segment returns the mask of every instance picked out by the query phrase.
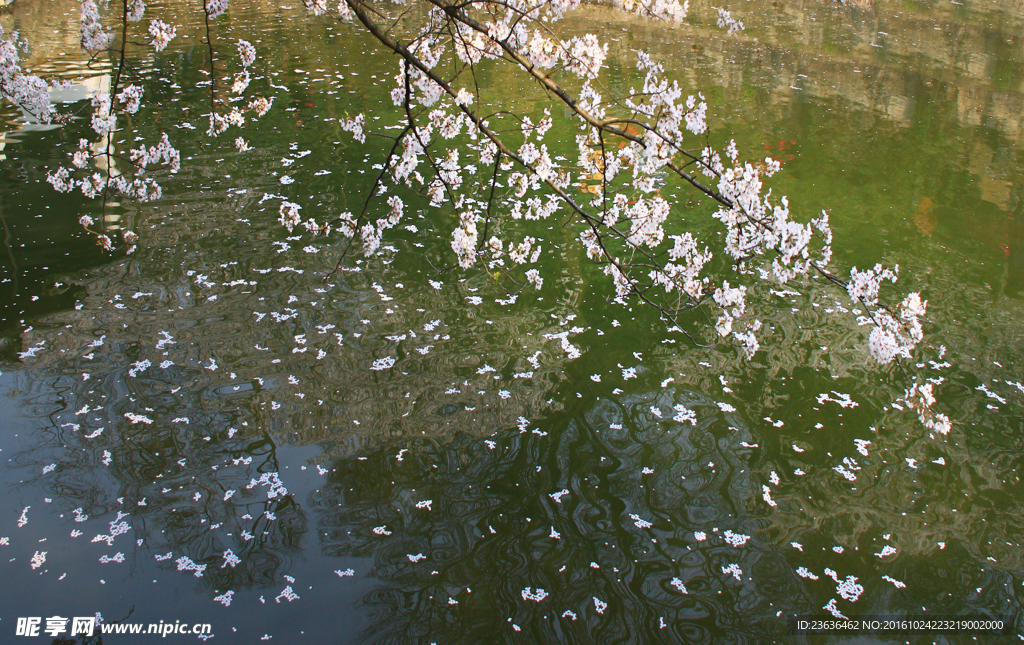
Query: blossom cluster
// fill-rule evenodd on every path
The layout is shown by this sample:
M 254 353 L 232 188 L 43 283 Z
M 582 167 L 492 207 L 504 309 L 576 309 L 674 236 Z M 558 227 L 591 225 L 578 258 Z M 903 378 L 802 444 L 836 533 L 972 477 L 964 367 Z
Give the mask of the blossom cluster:
M 303 0 L 304 6 L 316 16 L 320 16 L 328 13 L 331 9 L 326 0 Z M 340 0 L 336 5 L 336 11 L 340 19 L 347 22 L 353 20 L 353 15 L 345 0 Z
M 947 435 L 952 428 L 952 423 L 948 417 L 931 409 L 936 400 L 933 394 L 933 383 L 920 384 L 916 382 L 904 395 L 901 400 L 910 408 L 917 412 L 921 423 L 927 428 L 942 435 Z
M 47 83 L 37 76 L 24 73 L 20 63 L 20 50 L 26 46 L 18 41 L 18 31 L 5 38 L 3 28 L 0 26 L 0 97 L 19 106 L 34 117 L 44 122 L 48 122 L 52 119 L 54 112 L 49 100 Z
M 91 53 L 96 53 L 107 49 L 113 43 L 114 35 L 110 30 L 103 27 L 99 13 L 99 8 L 93 0 L 82 0 L 80 7 L 80 42 L 83 49 Z M 101 0 L 104 5 L 107 4 Z
M 157 52 L 162 51 L 166 48 L 170 41 L 176 37 L 176 27 L 168 24 L 160 20 L 152 20 L 149 25 L 148 32 L 152 38 L 152 44 Z
M 181 157 L 179 152 L 171 143 L 167 134 L 163 132 L 157 144 L 152 146 L 141 145 L 127 152 L 128 168 L 120 168 L 114 157 L 119 156 L 115 148 L 114 135 L 118 130 L 118 115 L 122 113 L 130 115 L 137 114 L 141 108 L 144 95 L 143 86 L 128 83 L 119 91 L 115 88 L 109 93 L 95 93 L 91 100 L 92 112 L 89 123 L 98 141 L 91 143 L 86 138 L 79 139 L 77 150 L 69 153 L 72 168 L 60 167 L 47 172 L 47 180 L 57 192 L 67 193 L 77 189 L 87 198 L 101 198 L 105 200 L 114 195 L 118 195 L 143 202 L 159 199 L 162 195 L 162 187 L 155 179 L 146 175 L 148 169 L 159 164 L 175 174 L 180 169 Z M 94 234 L 99 245 L 105 250 L 112 250 L 113 242 L 108 235 L 94 232 L 90 228 L 94 223 L 91 217 L 84 215 L 78 220 L 86 231 Z M 130 253 L 134 251 L 138 236 L 130 230 L 123 230 L 122 235 Z M 138 12 L 140 21 L 144 6 L 140 1 L 130 10 Z M 90 163 L 95 163 L 97 170 L 90 173 L 87 169 Z
M 926 313 L 927 301 L 922 301 L 919 293 L 912 292 L 894 309 L 880 307 L 870 308 L 878 304 L 878 296 L 883 280 L 896 283 L 899 270 L 898 264 L 891 270 L 876 264 L 874 268 L 864 271 L 852 267 L 847 289 L 850 299 L 869 308 L 869 315 L 861 315 L 857 321 L 862 325 L 873 325 L 869 338 L 868 347 L 871 355 L 881 364 L 887 364 L 897 358 L 911 358 L 912 351 L 923 338 L 923 329 L 921 319 Z
M 721 8 L 717 8 L 718 16 L 717 21 L 717 25 L 721 28 L 727 29 L 730 34 L 744 29 L 743 22 L 733 18 L 728 10 Z
M 128 10 L 125 18 L 130 22 L 140 22 L 143 18 L 146 7 L 144 0 L 131 0 L 128 6 Z
M 208 18 L 212 20 L 218 17 L 227 11 L 229 2 L 228 0 L 204 0 L 204 8 Z

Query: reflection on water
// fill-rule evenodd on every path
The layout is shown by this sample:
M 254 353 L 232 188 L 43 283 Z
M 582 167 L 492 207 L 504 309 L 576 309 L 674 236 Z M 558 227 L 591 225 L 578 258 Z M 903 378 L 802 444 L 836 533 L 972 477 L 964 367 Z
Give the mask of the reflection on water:
M 1020 536 L 1020 346 L 1024 257 L 1021 162 L 1022 84 L 1019 4 L 749 3 L 737 8 L 749 29 L 732 37 L 710 29 L 714 9 L 695 6 L 691 25 L 670 29 L 590 6 L 571 23 L 581 31 L 603 30 L 612 45 L 607 83 L 621 88 L 633 72 L 632 48 L 650 48 L 717 106 L 718 136 L 784 161 L 776 186 L 802 210 L 831 209 L 840 266 L 901 263 L 908 285 L 929 298 L 929 361 L 920 364 L 956 425 L 949 437 L 930 437 L 909 412 L 892 405 L 908 381 L 868 364 L 862 328 L 837 325 L 829 314 L 850 304 L 822 286 L 763 294 L 767 339 L 754 361 L 745 364 L 729 347 L 701 351 L 648 314 L 612 306 L 591 284 L 601 282 L 570 244 L 572 231 L 550 230 L 546 288 L 507 306 L 505 292 L 488 274 L 446 272 L 448 213 L 412 212 L 415 229 L 397 229 L 386 254 L 329 277 L 339 250 L 331 243 L 288 235 L 277 223 L 277 193 L 302 201 L 314 217 L 358 206 L 382 151 L 353 144 L 336 120 L 386 99 L 392 64 L 348 29 L 298 20 L 302 6 L 233 6 L 223 42 L 255 32 L 269 59 L 260 79 L 276 106 L 247 136 L 255 150 L 242 156 L 201 139 L 204 51 L 187 14 L 176 47 L 138 63 L 159 106 L 126 126 L 141 137 L 169 129 L 188 160 L 154 205 L 116 204 L 106 224 L 139 230 L 144 242 L 133 256 L 106 257 L 76 233 L 76 218 L 96 205 L 53 193 L 42 180 L 86 125 L 31 130 L 6 106 L 0 201 L 3 230 L 3 478 L 8 493 L 0 504 L 0 548 L 10 585 L 0 592 L 0 630 L 29 615 L 102 615 L 111 620 L 210 622 L 223 642 L 253 642 L 268 634 L 288 642 L 762 642 L 785 639 L 786 618 L 835 603 L 844 614 L 980 614 L 1007 617 L 1019 633 Z M 74 2 L 20 2 L 0 22 L 33 41 L 31 66 L 79 81 L 62 102 L 108 87 L 104 68 L 88 69 L 66 29 L 78 16 Z M 519 92 L 518 81 L 494 72 L 493 103 Z M 556 335 L 564 332 L 585 354 L 567 362 Z M 710 236 L 696 202 L 680 214 Z M 864 593 L 839 597 L 836 585 L 851 575 Z M 177 14 L 177 2 L 151 6 L 154 17 Z M 695 422 L 675 420 L 680 404 L 697 413 Z M 544 101 L 521 86 L 527 110 Z

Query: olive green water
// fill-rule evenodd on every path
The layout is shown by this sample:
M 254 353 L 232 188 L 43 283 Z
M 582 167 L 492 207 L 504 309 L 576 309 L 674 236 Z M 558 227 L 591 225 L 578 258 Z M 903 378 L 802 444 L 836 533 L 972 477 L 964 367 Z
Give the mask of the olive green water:
M 835 310 L 853 307 L 843 293 L 818 284 L 756 296 L 767 328 L 759 355 L 746 363 L 734 347 L 699 348 L 648 312 L 607 302 L 609 286 L 557 223 L 546 234 L 545 287 L 504 306 L 505 288 L 482 271 L 446 271 L 451 214 L 411 204 L 381 259 L 361 260 L 325 280 L 337 260 L 340 243 L 289 235 L 277 222 L 277 194 L 304 205 L 304 217 L 358 209 L 386 151 L 380 138 L 360 145 L 338 127 L 337 118 L 367 110 L 371 129 L 396 122 L 388 98 L 395 63 L 353 28 L 307 19 L 300 5 L 234 5 L 216 29 L 225 59 L 239 37 L 253 41 L 261 55 L 254 87 L 276 98 L 272 111 L 242 132 L 255 150 L 242 154 L 202 136 L 207 95 L 198 29 L 176 4 L 154 4 L 149 12 L 185 23 L 168 51 L 135 60 L 151 104 L 126 124 L 126 143 L 167 130 L 184 156 L 181 173 L 163 178 L 163 200 L 108 207 L 106 225 L 142 236 L 136 253 L 104 255 L 75 223 L 81 213 L 101 217 L 98 204 L 52 192 L 44 176 L 87 131 L 87 117 L 52 129 L 27 125 L 6 105 L 0 165 L 2 368 L 0 543 L 0 643 L 32 640 L 14 636 L 18 616 L 103 616 L 107 621 L 211 623 L 216 642 L 352 643 L 943 642 L 1015 642 L 1022 625 L 1024 487 L 1020 485 L 1024 260 L 1024 17 L 1015 3 L 747 3 L 732 8 L 748 29 L 732 37 L 712 26 L 713 9 L 694 5 L 689 26 L 669 28 L 598 7 L 581 10 L 570 28 L 600 33 L 612 44 L 605 81 L 610 93 L 634 83 L 632 49 L 648 48 L 690 92 L 705 92 L 716 146 L 735 138 L 744 156 L 781 158 L 784 170 L 770 184 L 806 217 L 829 208 L 836 236 L 835 270 L 884 262 L 902 267 L 894 298 L 916 289 L 930 302 L 922 362 L 907 371 L 936 381 L 937 407 L 956 422 L 948 437 L 930 436 L 911 412 L 891 405 L 910 383 L 900 370 L 871 363 L 863 330 Z M 71 100 L 110 83 L 103 62 L 88 70 L 77 48 L 77 3 L 21 0 L 0 21 L 32 41 L 31 68 L 82 82 L 62 109 L 89 111 Z M 1006 635 L 805 636 L 787 634 L 789 617 L 817 613 L 833 598 L 844 615 L 983 615 L 1006 620 Z M 547 104 L 521 80 L 494 71 L 485 77 L 484 99 L 538 115 Z M 678 215 L 710 240 L 712 206 L 671 185 Z M 562 120 L 547 142 L 574 158 L 573 124 Z M 826 569 L 865 588 L 856 603 L 841 599 Z M 566 331 L 584 355 L 569 362 L 552 335 Z M 696 411 L 696 425 L 671 421 L 677 403 Z M 207 567 L 200 577 L 174 564 L 182 556 Z M 256 481 L 277 472 L 287 495 Z M 850 482 L 833 469 L 845 461 L 859 468 Z M 737 548 L 722 539 L 726 530 L 751 537 Z M 711 331 L 694 318 L 689 329 L 706 342 Z M 818 399 L 848 394 L 856 408 Z M 397 359 L 389 370 L 369 369 L 384 356 Z M 123 520 L 129 531 L 97 543 Z M 104 642 L 146 642 L 146 637 L 107 637 Z M 213 600 L 233 590 L 229 607 Z M 241 563 L 225 565 L 228 548 Z

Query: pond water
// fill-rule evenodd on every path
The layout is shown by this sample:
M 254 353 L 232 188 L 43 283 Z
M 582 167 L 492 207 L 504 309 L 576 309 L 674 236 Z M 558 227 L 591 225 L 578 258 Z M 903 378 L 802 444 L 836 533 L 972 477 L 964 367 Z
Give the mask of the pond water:
M 836 235 L 835 267 L 900 264 L 896 294 L 919 289 L 930 304 L 921 361 L 906 368 L 936 382 L 937 406 L 955 422 L 949 436 L 933 435 L 895 401 L 912 383 L 898 367 L 879 368 L 867 354 L 865 329 L 836 313 L 854 307 L 844 293 L 817 283 L 756 294 L 766 328 L 760 352 L 748 363 L 734 346 L 697 347 L 649 311 L 608 302 L 609 285 L 573 242 L 577 232 L 553 223 L 544 240 L 546 285 L 507 305 L 504 285 L 482 270 L 447 270 L 452 213 L 413 204 L 378 258 L 353 260 L 332 276 L 341 244 L 289 233 L 276 221 L 281 196 L 318 218 L 360 208 L 386 150 L 379 139 L 357 144 L 337 120 L 364 110 L 380 133 L 400 117 L 386 108 L 395 62 L 354 28 L 307 18 L 301 6 L 237 3 L 217 27 L 217 44 L 227 58 L 237 37 L 250 39 L 261 54 L 254 86 L 275 99 L 273 110 L 243 132 L 255 150 L 244 153 L 204 136 L 208 54 L 195 18 L 175 3 L 154 3 L 147 11 L 182 25 L 168 50 L 134 60 L 152 104 L 126 125 L 126 142 L 168 130 L 184 157 L 181 173 L 164 177 L 161 201 L 107 205 L 53 192 L 44 177 L 87 132 L 87 92 L 110 87 L 107 63 L 88 64 L 77 49 L 77 2 L 20 0 L 0 21 L 31 39 L 31 69 L 75 80 L 61 108 L 86 115 L 58 128 L 29 125 L 9 104 L 1 109 L 0 204 L 5 246 L 0 279 L 0 482 L 1 641 L 12 642 L 18 616 L 102 616 L 106 621 L 211 623 L 216 642 L 417 643 L 769 642 L 831 639 L 788 634 L 788 619 L 833 605 L 846 616 L 990 616 L 1006 620 L 1007 639 L 1023 633 L 1024 536 L 1022 337 L 1024 330 L 1024 18 L 1018 2 L 747 2 L 731 8 L 748 29 L 732 36 L 714 26 L 714 8 L 695 5 L 688 25 L 669 27 L 601 7 L 582 8 L 566 26 L 609 40 L 607 87 L 622 90 L 635 80 L 634 48 L 650 49 L 685 88 L 708 97 L 712 142 L 736 139 L 742 154 L 783 160 L 772 186 L 804 216 L 828 208 Z M 483 100 L 540 115 L 546 100 L 521 79 L 496 71 L 484 75 Z M 137 252 L 104 254 L 76 223 L 83 213 L 142 236 Z M 709 204 L 670 184 L 678 215 L 704 236 L 718 235 Z M 561 155 L 574 156 L 573 124 L 557 110 L 556 131 Z M 899 641 L 968 642 L 977 634 L 905 635 Z M 688 330 L 706 344 L 713 331 L 694 318 Z M 677 404 L 695 411 L 695 423 L 673 421 Z M 558 334 L 583 352 L 569 361 Z

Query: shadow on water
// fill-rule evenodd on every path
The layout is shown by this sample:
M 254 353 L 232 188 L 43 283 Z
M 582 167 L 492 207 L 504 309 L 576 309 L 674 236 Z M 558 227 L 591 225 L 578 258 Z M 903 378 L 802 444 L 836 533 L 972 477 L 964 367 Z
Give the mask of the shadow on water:
M 14 352 L 22 351 L 20 335 L 29 320 L 37 321 L 56 311 L 72 309 L 84 292 L 84 287 L 71 283 L 56 284 L 59 279 L 110 262 L 113 258 L 97 247 L 93 238 L 84 234 L 76 219 L 83 214 L 96 214 L 95 204 L 79 195 L 62 195 L 55 193 L 46 181 L 46 168 L 64 160 L 54 152 L 66 142 L 68 133 L 59 129 L 25 131 L 8 108 L 2 121 L 9 131 L 2 136 L 3 144 L 0 154 L 5 160 L 0 166 L 0 228 L 2 247 L 0 259 L 0 353 L 8 360 L 15 359 Z

